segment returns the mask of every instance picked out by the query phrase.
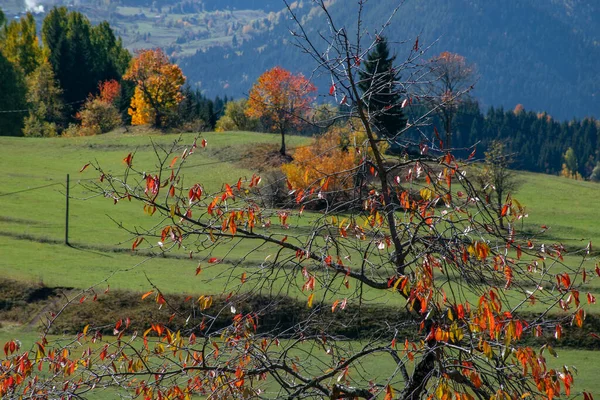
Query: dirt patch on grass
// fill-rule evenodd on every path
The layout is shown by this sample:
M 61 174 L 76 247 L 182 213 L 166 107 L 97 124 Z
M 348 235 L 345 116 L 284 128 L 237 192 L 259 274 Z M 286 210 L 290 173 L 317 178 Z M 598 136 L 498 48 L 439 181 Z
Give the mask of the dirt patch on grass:
M 240 155 L 240 159 L 236 162 L 240 167 L 260 172 L 262 172 L 279 169 L 283 164 L 291 162 L 294 158 L 288 154 L 284 156 L 279 153 L 279 145 L 271 144 L 258 144 L 245 148 Z

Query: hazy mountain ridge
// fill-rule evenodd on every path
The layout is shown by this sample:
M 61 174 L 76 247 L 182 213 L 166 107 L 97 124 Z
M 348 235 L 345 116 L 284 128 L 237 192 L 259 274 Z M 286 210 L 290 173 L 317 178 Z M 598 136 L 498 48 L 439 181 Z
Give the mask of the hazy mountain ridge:
M 600 115 L 600 83 L 597 78 L 598 65 L 600 65 L 600 4 L 581 0 L 510 0 L 502 4 L 481 0 L 455 0 L 451 2 L 440 0 L 409 0 L 400 9 L 387 33 L 391 41 L 412 41 L 418 34 L 423 44 L 437 41 L 427 58 L 446 50 L 462 54 L 471 62 L 476 64 L 479 74 L 475 95 L 484 104 L 511 108 L 520 103 L 530 110 L 546 111 L 557 118 L 568 119 L 573 117 L 596 116 Z M 276 65 L 311 75 L 313 63 L 292 44 L 290 19 L 281 18 L 270 29 L 246 38 L 238 48 L 213 48 L 180 61 L 186 75 L 210 95 L 223 94 L 238 96 L 247 93 L 252 83 L 260 73 Z M 363 17 L 363 25 L 369 33 L 381 26 L 397 1 L 391 0 L 380 0 L 376 4 L 368 2 Z M 356 2 L 338 1 L 331 6 L 331 13 L 341 25 L 355 26 Z M 307 1 L 298 13 L 304 18 L 305 27 L 313 34 L 326 27 Z M 323 92 L 329 80 L 316 78 L 316 82 Z M 401 56 L 410 46 L 393 48 Z

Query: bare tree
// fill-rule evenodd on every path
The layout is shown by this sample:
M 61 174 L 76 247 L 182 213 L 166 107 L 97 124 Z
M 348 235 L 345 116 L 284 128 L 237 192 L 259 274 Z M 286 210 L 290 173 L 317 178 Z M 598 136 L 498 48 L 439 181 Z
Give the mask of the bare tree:
M 513 193 L 518 187 L 520 183 L 517 179 L 516 173 L 511 168 L 514 162 L 513 154 L 509 153 L 504 142 L 500 141 L 492 141 L 488 149 L 485 153 L 485 159 L 482 168 L 477 177 L 479 181 L 482 193 L 486 193 L 486 200 L 492 202 L 495 208 L 499 224 L 502 229 L 505 229 L 504 220 L 511 209 L 512 202 L 511 198 Z
M 473 87 L 476 79 L 476 74 L 474 65 L 467 63 L 465 56 L 445 51 L 440 54 L 430 59 L 428 64 L 429 74 L 429 82 L 423 86 L 425 91 L 422 96 L 425 101 L 435 112 L 442 121 L 445 137 L 444 146 L 447 150 L 452 148 L 452 139 L 453 123 L 462 99 Z
M 82 396 L 101 387 L 118 386 L 147 398 L 185 398 L 197 394 L 215 398 L 257 398 L 404 399 L 486 399 L 547 398 L 569 390 L 574 378 L 570 370 L 551 369 L 542 355 L 548 344 L 535 348 L 522 341 L 526 337 L 561 338 L 564 323 L 582 326 L 584 313 L 577 288 L 586 281 L 583 264 L 567 265 L 561 262 L 563 247 L 538 244 L 514 228 L 509 236 L 499 227 L 495 206 L 483 201 L 460 163 L 449 153 L 424 153 L 417 159 L 388 157 L 381 151 L 367 103 L 370 89 L 359 89 L 360 61 L 384 34 L 397 10 L 374 33 L 364 30 L 361 23 L 366 1 L 358 2 L 357 29 L 340 26 L 324 1 L 314 1 L 330 30 L 310 36 L 289 4 L 290 15 L 297 23 L 296 42 L 332 80 L 332 95 L 348 106 L 348 117 L 366 133 L 366 142 L 352 144 L 354 152 L 362 155 L 355 167 L 331 174 L 350 178 L 359 171 L 369 171 L 363 208 L 349 211 L 345 204 L 330 202 L 316 212 L 303 211 L 302 205 L 327 198 L 328 176 L 289 191 L 299 209 L 269 209 L 261 199 L 261 179 L 256 175 L 225 184 L 217 192 L 208 194 L 200 181 L 184 179 L 184 166 L 199 153 L 200 142 L 175 141 L 170 147 L 155 146 L 158 171 L 151 174 L 129 154 L 125 175 L 115 177 L 96 163 L 91 164 L 103 180 L 90 188 L 113 201 L 132 200 L 154 217 L 152 228 L 131 230 L 134 251 L 142 247 L 189 253 L 201 261 L 197 273 L 208 266 L 227 283 L 196 300 L 192 310 L 175 308 L 157 281 L 143 298 L 153 298 L 159 307 L 172 308 L 174 315 L 189 316 L 187 327 L 158 322 L 137 334 L 141 343 L 123 336 L 129 328 L 121 322 L 114 326 L 117 338 L 76 357 L 71 353 L 42 351 L 26 360 L 47 363 L 54 375 L 25 380 L 9 397 L 31 390 L 53 396 Z M 425 70 L 418 62 L 423 54 L 415 41 L 407 59 L 395 67 L 407 80 L 400 84 L 406 94 L 400 105 L 420 91 L 419 84 Z M 361 328 L 361 320 L 370 315 L 379 323 L 351 342 L 346 332 Z M 267 320 L 282 304 L 287 306 L 285 318 L 270 325 Z M 87 344 L 100 327 L 86 327 L 78 339 Z M 367 367 L 372 359 L 391 361 L 392 369 Z M 427 114 L 408 122 L 408 129 L 426 121 Z M 517 207 L 506 219 L 522 218 Z

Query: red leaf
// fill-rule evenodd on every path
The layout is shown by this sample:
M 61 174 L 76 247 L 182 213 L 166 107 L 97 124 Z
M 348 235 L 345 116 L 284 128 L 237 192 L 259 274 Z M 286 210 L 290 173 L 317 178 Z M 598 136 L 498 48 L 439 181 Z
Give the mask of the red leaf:
M 138 237 L 140 238 L 137 238 L 134 242 L 132 246 L 132 250 L 133 252 L 144 239 L 143 237 Z
M 204 149 L 207 145 L 207 143 L 206 139 L 202 139 L 201 144 L 201 145 Z
M 475 157 L 476 153 L 476 147 L 469 156 L 468 159 L 469 160 L 470 160 Z
M 221 260 L 215 257 L 213 257 L 209 259 L 208 262 L 211 263 L 211 264 L 220 262 Z
M 80 173 L 84 171 L 91 163 L 88 163 L 84 165 L 79 171 Z
M 129 168 L 130 167 L 132 166 L 132 160 L 133 156 L 132 153 L 129 153 L 123 160 Z
M 434 133 L 439 142 L 440 147 L 443 151 L 444 147 L 444 144 L 440 137 L 439 133 L 436 127 L 434 127 Z
M 418 51 L 419 49 L 419 37 L 418 35 L 416 39 L 413 47 L 413 51 Z
M 336 90 L 336 86 L 335 83 L 333 83 L 330 88 L 329 93 L 329 95 L 333 96 L 334 95 Z

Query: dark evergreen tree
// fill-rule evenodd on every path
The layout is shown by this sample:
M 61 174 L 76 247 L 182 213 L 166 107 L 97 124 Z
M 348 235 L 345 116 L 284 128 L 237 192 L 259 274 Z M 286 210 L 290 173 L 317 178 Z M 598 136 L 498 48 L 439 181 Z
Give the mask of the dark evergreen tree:
M 99 82 L 112 79 L 119 80 L 126 69 L 130 60 L 130 54 L 123 48 L 121 40 L 116 38 L 108 23 L 103 23 L 93 28 L 88 19 L 82 14 L 78 12 L 70 12 L 64 7 L 55 8 L 51 10 L 43 21 L 42 30 L 42 39 L 49 54 L 48 59 L 63 91 L 64 102 L 68 104 L 73 103 L 73 110 L 77 111 L 89 94 L 96 94 Z
M 396 56 L 391 56 L 387 42 L 385 38 L 381 38 L 369 53 L 364 63 L 364 70 L 361 71 L 359 87 L 362 91 L 363 97 L 370 110 L 370 114 L 374 116 L 374 124 L 380 136 L 388 137 L 389 138 L 394 137 L 405 127 L 407 122 L 401 107 L 402 99 L 401 100 L 402 91 L 397 84 L 398 77 L 393 65 Z
M 0 51 L 0 136 L 20 136 L 24 118 L 26 113 L 21 111 L 26 108 L 26 88 L 22 74 Z

